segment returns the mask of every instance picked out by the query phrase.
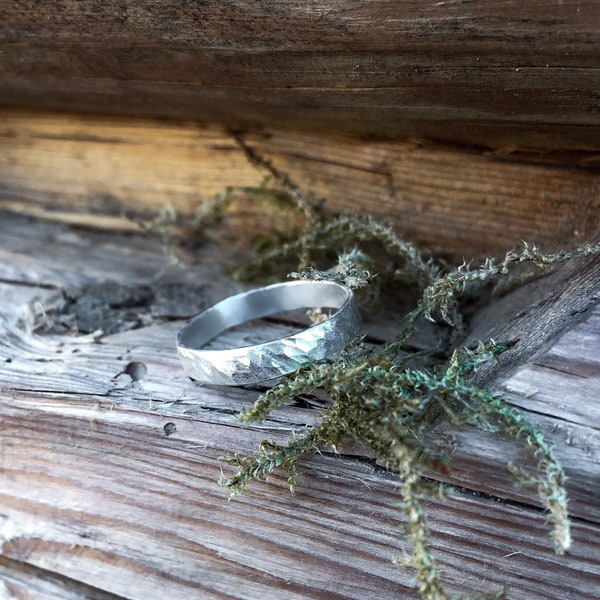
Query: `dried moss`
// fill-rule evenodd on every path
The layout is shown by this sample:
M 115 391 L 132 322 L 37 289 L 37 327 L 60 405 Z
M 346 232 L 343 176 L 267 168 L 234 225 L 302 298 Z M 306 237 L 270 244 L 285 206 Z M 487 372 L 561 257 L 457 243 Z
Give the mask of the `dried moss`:
M 399 337 L 378 350 L 371 350 L 359 341 L 351 345 L 332 363 L 312 364 L 261 395 L 252 407 L 241 414 L 240 419 L 246 423 L 264 421 L 273 410 L 297 396 L 321 390 L 329 394 L 332 403 L 322 412 L 320 423 L 307 431 L 295 433 L 286 446 L 264 440 L 255 456 L 230 455 L 223 459 L 236 469 L 234 473 L 222 478 L 221 483 L 236 494 L 244 491 L 253 479 L 266 479 L 276 467 L 287 471 L 290 488 L 294 487 L 300 456 L 305 453 L 350 442 L 368 445 L 378 459 L 399 474 L 400 488 L 413 546 L 411 565 L 416 569 L 416 588 L 422 599 L 433 600 L 448 599 L 436 562 L 430 552 L 426 515 L 421 498 L 431 487 L 424 483 L 423 472 L 450 466 L 449 456 L 437 452 L 427 433 L 433 419 L 441 412 L 451 426 L 459 428 L 469 422 L 485 430 L 513 437 L 525 445 L 537 462 L 537 471 L 531 472 L 511 463 L 507 467 L 521 484 L 536 487 L 541 501 L 548 512 L 555 552 L 562 553 L 570 547 L 570 530 L 564 472 L 542 434 L 518 412 L 499 397 L 473 384 L 473 378 L 480 366 L 498 354 L 509 350 L 515 342 L 480 342 L 475 348 L 457 347 L 446 363 L 431 370 L 409 367 L 415 353 L 410 350 L 410 339 L 418 319 L 439 314 L 450 325 L 456 320 L 458 298 L 469 282 L 504 276 L 513 264 L 529 260 L 541 267 L 578 256 L 600 252 L 600 246 L 586 246 L 569 253 L 543 254 L 526 243 L 520 251 L 509 252 L 501 261 L 488 260 L 476 270 L 464 265 L 432 281 L 424 290 Z M 368 277 L 357 277 L 358 267 L 349 262 L 346 257 L 332 275 L 350 285 L 364 285 Z M 310 269 L 302 277 L 325 278 L 328 274 Z M 504 590 L 490 597 L 501 598 Z
M 272 276 L 294 261 L 298 267 L 288 276 L 305 279 L 332 279 L 367 293 L 364 298 L 372 301 L 382 287 L 417 289 L 418 296 L 413 311 L 403 317 L 405 323 L 398 337 L 380 348 L 371 349 L 360 340 L 355 340 L 332 362 L 311 364 L 259 396 L 253 406 L 240 414 L 242 423 L 263 422 L 272 411 L 299 395 L 323 391 L 331 398 L 317 425 L 294 433 L 286 445 L 264 440 L 253 455 L 232 454 L 222 458 L 233 469 L 219 481 L 234 494 L 244 492 L 253 480 L 266 480 L 275 469 L 285 470 L 292 491 L 302 455 L 352 442 L 368 445 L 380 462 L 398 473 L 400 492 L 412 543 L 412 556 L 401 564 L 413 566 L 416 574 L 416 591 L 425 600 L 448 599 L 437 562 L 431 553 L 424 497 L 441 491 L 424 478 L 423 473 L 451 467 L 449 453 L 442 453 L 428 434 L 431 424 L 442 416 L 452 428 L 471 423 L 482 429 L 515 438 L 529 450 L 538 465 L 533 472 L 513 463 L 506 466 L 521 485 L 534 486 L 548 513 L 555 551 L 562 554 L 571 544 L 564 472 L 543 436 L 524 416 L 497 396 L 473 383 L 478 367 L 514 346 L 515 340 L 481 341 L 473 347 L 454 347 L 440 360 L 440 345 L 416 353 L 411 342 L 420 319 L 438 320 L 453 328 L 461 327 L 460 298 L 472 285 L 505 277 L 516 266 L 527 262 L 542 268 L 582 256 L 600 253 L 600 244 L 588 245 L 569 251 L 547 254 L 526 242 L 500 259 L 488 259 L 476 268 L 467 263 L 449 270 L 422 254 L 414 245 L 399 237 L 393 228 L 370 217 L 348 214 L 328 215 L 285 176 L 242 144 L 248 158 L 290 194 L 272 193 L 272 197 L 291 206 L 305 219 L 305 226 L 281 244 L 261 248 L 250 261 L 234 269 L 237 277 L 252 278 Z M 200 210 L 197 225 L 219 214 L 227 204 L 227 194 Z M 331 267 L 322 263 L 337 255 L 337 261 Z M 504 589 L 485 598 L 503 598 Z M 433 359 L 425 368 L 423 357 Z M 255 193 L 265 194 L 265 187 Z

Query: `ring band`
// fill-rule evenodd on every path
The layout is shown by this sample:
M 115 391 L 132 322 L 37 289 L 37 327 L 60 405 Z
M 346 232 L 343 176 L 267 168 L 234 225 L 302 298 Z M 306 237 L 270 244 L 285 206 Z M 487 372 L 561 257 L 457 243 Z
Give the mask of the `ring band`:
M 332 281 L 295 281 L 276 284 L 242 293 L 223 300 L 194 317 L 182 328 L 177 337 L 177 349 L 185 371 L 191 377 L 203 383 L 219 385 L 248 385 L 271 380 L 295 371 L 309 363 L 331 356 L 340 350 L 358 334 L 361 320 L 356 298 L 348 287 Z M 338 309 L 329 318 L 304 330 L 286 337 L 255 345 L 215 350 L 201 349 L 205 344 L 226 330 L 246 322 L 282 312 L 305 308 L 325 308 Z

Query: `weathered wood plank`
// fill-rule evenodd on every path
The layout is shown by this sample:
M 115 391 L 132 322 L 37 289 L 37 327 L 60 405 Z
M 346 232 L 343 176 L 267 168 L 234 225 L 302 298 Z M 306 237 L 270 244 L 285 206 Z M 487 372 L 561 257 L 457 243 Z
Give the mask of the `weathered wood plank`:
M 564 155 L 548 165 L 526 156 L 516 157 L 473 152 L 464 149 L 386 142 L 371 142 L 345 137 L 294 135 L 293 139 L 276 132 L 268 135 L 248 134 L 244 141 L 306 189 L 323 198 L 336 210 L 352 210 L 392 221 L 403 235 L 437 254 L 451 253 L 458 258 L 504 253 L 507 247 L 526 239 L 542 244 L 554 245 L 597 236 L 600 232 L 600 205 L 597 201 L 597 188 L 600 184 L 600 176 L 595 168 L 575 167 L 559 162 L 569 160 Z
M 403 549 L 396 532 L 398 497 L 394 482 L 361 461 L 324 456 L 307 459 L 296 496 L 289 495 L 284 481 L 275 475 L 268 486 L 257 485 L 249 496 L 229 502 L 216 484 L 218 457 L 234 443 L 249 443 L 266 434 L 217 425 L 205 419 L 173 417 L 111 404 L 98 405 L 94 398 L 55 396 L 21 398 L 20 393 L 3 401 L 3 430 L 13 434 L 2 437 L 3 485 L 2 549 L 6 556 L 77 580 L 127 598 L 136 599 L 167 592 L 172 598 L 363 598 L 377 590 L 378 598 L 410 597 L 411 574 L 394 567 L 389 559 Z M 575 522 L 573 550 L 568 557 L 555 557 L 546 545 L 544 519 L 533 509 L 459 493 L 446 503 L 429 502 L 435 551 L 443 563 L 451 589 L 457 591 L 492 590 L 509 583 L 514 598 L 594 599 L 599 573 L 597 527 L 582 521 Z M 177 424 L 177 433 L 165 437 L 164 426 L 167 421 Z
M 67 344 L 64 339 L 18 337 L 7 332 L 0 359 L 11 361 L 1 375 L 2 385 L 23 394 L 66 394 L 74 398 L 83 394 L 95 399 L 159 412 L 167 418 L 187 415 L 191 418 L 206 418 L 228 426 L 235 425 L 235 415 L 256 397 L 256 391 L 240 389 L 227 390 L 226 397 L 221 389 L 210 387 L 199 389 L 187 380 L 173 351 L 169 351 L 181 321 L 105 337 L 96 344 L 92 335 Z M 566 417 L 561 410 L 573 394 L 568 386 L 570 378 L 562 383 L 563 396 L 557 396 L 552 380 L 546 379 L 537 384 L 535 402 L 503 391 L 516 387 L 520 380 L 520 375 L 514 383 L 511 378 L 500 387 L 504 396 L 526 410 L 529 418 L 559 448 L 558 455 L 569 477 L 568 485 L 572 514 L 600 522 L 600 514 L 597 499 L 600 489 L 598 458 L 600 454 L 600 419 L 594 401 L 598 394 L 598 381 L 592 378 L 579 382 L 579 393 L 586 398 L 590 416 L 585 423 L 574 422 L 574 417 Z M 453 469 L 445 478 L 449 483 L 466 486 L 497 496 L 537 504 L 534 491 L 518 489 L 506 468 L 508 461 L 529 462 L 519 443 L 483 433 L 473 427 L 456 430 L 441 426 L 436 433 L 452 450 Z M 292 429 L 317 420 L 319 412 L 296 406 L 279 410 L 269 423 L 267 431 L 279 428 L 285 436 Z M 132 361 L 142 361 L 149 370 L 144 379 L 133 386 L 126 375 L 115 378 Z M 535 412 L 539 403 L 549 404 L 542 418 Z M 575 405 L 570 410 L 576 415 L 580 407 Z
M 243 141 L 316 198 L 326 198 L 331 211 L 351 209 L 392 222 L 401 233 L 423 247 L 456 260 L 478 256 L 500 254 L 524 238 L 548 248 L 567 246 L 600 235 L 600 173 L 592 156 L 576 155 L 545 156 L 489 154 L 448 147 L 361 139 L 344 136 L 272 132 L 242 134 Z M 226 186 L 259 186 L 266 174 L 249 164 L 235 140 L 224 130 L 181 123 L 176 125 L 150 121 L 135 121 L 7 112 L 0 117 L 0 207 L 75 223 L 115 229 L 134 230 L 137 226 L 123 213 L 159 212 L 169 205 L 184 214 L 191 212 L 204 200 L 222 192 Z M 265 230 L 265 207 L 247 198 L 232 205 L 227 222 L 218 232 L 239 247 L 241 230 L 247 239 Z
M 600 331 L 600 306 L 597 306 L 587 319 L 556 342 L 545 354 L 521 367 L 502 387 L 503 391 L 508 393 L 515 404 L 522 405 L 524 398 L 529 409 L 542 414 L 551 414 L 562 417 L 566 422 L 587 425 L 600 422 L 600 396 L 590 397 L 590 392 L 595 384 L 600 391 L 600 344 L 597 336 Z
M 0 84 L 2 105 L 124 115 L 184 118 L 223 123 L 233 127 L 273 126 L 312 130 L 335 130 L 370 135 L 417 135 L 439 140 L 483 145 L 598 150 L 600 137 L 596 95 L 600 82 L 598 54 L 600 5 L 596 0 L 454 2 L 376 1 L 275 2 L 225 3 L 214 1 L 191 4 L 177 0 L 160 3 L 141 1 L 131 4 L 97 0 L 71 1 L 6 4 L 0 9 Z
M 229 389 L 225 398 L 220 388 L 206 387 L 200 391 L 184 376 L 175 353 L 164 349 L 173 347 L 176 332 L 183 320 L 209 304 L 241 288 L 220 275 L 209 245 L 203 249 L 198 266 L 181 263 L 170 264 L 153 239 L 89 232 L 75 232 L 52 224 L 32 222 L 8 215 L 3 229 L 4 259 L 0 264 L 0 276 L 11 280 L 0 288 L 3 297 L 27 303 L 4 312 L 5 332 L 1 348 L 3 359 L 11 361 L 1 377 L 4 386 L 27 393 L 66 393 L 76 397 L 78 393 L 144 407 L 150 402 L 155 409 L 174 415 L 183 413 L 204 415 L 216 411 L 211 418 L 230 422 L 235 412 L 248 405 L 257 394 L 252 390 Z M 589 377 L 563 377 L 560 396 L 552 379 L 517 373 L 510 379 L 500 377 L 501 391 L 513 397 L 521 385 L 530 385 L 514 402 L 529 412 L 531 420 L 553 439 L 561 440 L 561 459 L 571 479 L 572 513 L 600 521 L 600 512 L 593 495 L 600 493 L 596 459 L 600 452 L 597 434 L 600 418 L 593 401 L 569 408 L 562 396 L 576 394 L 581 398 L 597 395 L 597 381 L 592 360 L 584 358 L 598 342 L 598 306 L 587 319 L 569 331 L 555 352 L 587 340 L 573 356 L 573 368 L 581 369 L 582 360 L 587 360 Z M 504 466 L 520 449 L 513 442 L 489 439 L 490 447 L 484 451 L 478 447 L 487 436 L 470 427 L 462 431 L 442 431 L 439 436 L 450 439 L 457 455 L 450 481 L 521 501 L 536 502 L 531 493 L 517 490 Z M 45 301 L 46 310 L 65 304 L 60 288 L 66 288 L 71 295 L 100 294 L 99 288 L 87 286 L 108 280 L 127 286 L 151 284 L 157 292 L 138 305 L 128 307 L 137 315 L 129 317 L 107 302 L 94 304 L 97 325 L 85 329 L 89 334 L 76 337 L 61 335 L 30 335 L 14 325 L 24 316 L 38 324 L 41 332 L 61 316 L 41 311 Z M 285 429 L 315 420 L 316 412 L 292 407 L 280 413 L 274 421 Z M 142 361 L 147 367 L 148 375 L 132 389 L 128 376 L 117 377 L 130 361 Z M 113 320 L 123 332 L 94 331 Z M 539 337 L 524 338 L 520 345 L 539 344 Z M 536 364 L 545 365 L 543 354 L 525 369 L 536 369 Z M 72 305 L 65 312 L 74 314 L 77 325 L 77 305 Z M 24 264 L 28 269 L 15 272 L 14 265 Z M 28 286 L 14 286 L 17 276 Z M 120 288 L 111 290 L 115 300 L 119 298 Z M 41 282 L 54 287 L 39 288 Z M 141 324 L 147 327 L 129 330 Z M 566 326 L 562 321 L 556 331 Z
M 0 298 L 16 305 L 8 310 L 2 301 L 3 333 L 0 339 L 0 573 L 9 592 L 18 598 L 21 589 L 40 590 L 38 597 L 73 598 L 72 585 L 78 584 L 80 597 L 134 599 L 166 594 L 173 598 L 365 598 L 377 590 L 377 598 L 413 597 L 411 572 L 396 568 L 389 559 L 408 549 L 394 525 L 403 518 L 396 508 L 399 498 L 394 475 L 375 466 L 360 447 L 341 457 L 326 453 L 305 460 L 294 497 L 289 494 L 284 477 L 276 473 L 267 484 L 256 484 L 249 495 L 227 502 L 227 492 L 217 486 L 221 456 L 229 451 L 251 452 L 262 438 L 284 440 L 294 429 L 314 422 L 319 412 L 300 403 L 285 407 L 261 426 L 240 428 L 235 415 L 257 396 L 254 389 L 199 387 L 183 374 L 172 345 L 175 333 L 189 313 L 236 288 L 218 275 L 210 245 L 204 248 L 200 265 L 170 264 L 151 239 L 74 229 L 7 215 L 0 222 L 4 261 L 0 261 Z M 600 463 L 597 358 L 591 349 L 598 347 L 600 310 L 597 306 L 585 320 L 562 336 L 548 351 L 503 383 L 499 389 L 545 432 L 567 472 L 574 525 L 572 550 L 564 558 L 553 555 L 547 536 L 548 527 L 530 492 L 516 489 L 505 468 L 507 460 L 521 460 L 519 444 L 467 428 L 456 432 L 440 425 L 438 431 L 453 449 L 453 467 L 447 480 L 457 486 L 448 501 L 429 501 L 434 551 L 442 563 L 451 590 L 460 593 L 511 587 L 509 598 L 593 600 L 598 586 Z M 36 301 L 49 308 L 61 298 L 63 288 L 74 294 L 99 281 L 156 287 L 177 281 L 183 301 L 163 312 L 163 298 L 133 308 L 148 315 L 142 327 L 130 331 L 123 315 L 123 331 L 110 334 L 58 334 L 32 330 L 26 316 L 41 316 Z M 555 369 L 558 361 L 572 374 L 564 378 L 561 397 L 556 396 L 555 382 L 536 370 Z M 129 361 L 143 361 L 148 371 L 138 382 L 120 373 Z M 585 407 L 568 407 L 564 396 L 575 390 L 588 400 Z M 188 298 L 187 285 L 208 279 L 195 298 Z M 48 322 L 59 317 L 48 310 Z

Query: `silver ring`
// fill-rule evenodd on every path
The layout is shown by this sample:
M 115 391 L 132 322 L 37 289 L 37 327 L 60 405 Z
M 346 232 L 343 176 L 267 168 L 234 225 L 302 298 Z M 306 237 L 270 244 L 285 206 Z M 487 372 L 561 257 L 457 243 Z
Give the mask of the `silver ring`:
M 274 379 L 293 372 L 313 361 L 317 361 L 334 355 L 358 334 L 361 322 L 358 306 L 352 290 L 341 284 L 331 281 L 295 281 L 276 284 L 235 295 L 220 302 L 197 315 L 182 328 L 177 337 L 177 349 L 185 371 L 191 377 L 203 383 L 219 385 L 240 385 L 253 384 Z M 255 345 L 214 350 L 201 348 L 208 342 L 226 330 L 246 322 L 282 312 L 305 308 L 322 308 L 338 309 L 329 318 L 304 330 L 282 338 Z

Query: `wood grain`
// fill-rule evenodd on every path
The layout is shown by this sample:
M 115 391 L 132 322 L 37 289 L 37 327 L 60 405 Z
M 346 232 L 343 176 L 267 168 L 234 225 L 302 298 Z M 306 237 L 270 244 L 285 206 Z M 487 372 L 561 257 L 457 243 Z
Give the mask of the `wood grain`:
M 32 398 L 27 404 L 14 397 L 3 414 L 4 428 L 14 432 L 10 442 L 3 441 L 3 476 L 11 486 L 1 494 L 3 509 L 3 553 L 14 560 L 34 565 L 126 598 L 138 599 L 161 592 L 175 598 L 362 598 L 375 592 L 382 598 L 412 597 L 410 572 L 399 570 L 389 560 L 405 547 L 396 534 L 398 496 L 394 483 L 359 461 L 326 457 L 310 458 L 304 463 L 302 481 L 295 496 L 290 495 L 282 479 L 274 476 L 268 485 L 256 485 L 251 495 L 228 502 L 225 493 L 215 485 L 219 467 L 217 456 L 250 436 L 237 428 L 216 426 L 202 419 L 186 419 L 110 405 L 98 407 L 94 398 Z M 595 598 L 597 579 L 597 525 L 576 521 L 573 552 L 567 557 L 554 557 L 548 547 L 542 515 L 529 508 L 459 493 L 444 505 L 435 500 L 429 503 L 435 548 L 453 591 L 494 590 L 509 583 L 515 598 Z M 177 424 L 177 433 L 166 438 L 163 428 L 166 421 Z
M 600 236 L 600 165 L 584 155 L 512 155 L 485 153 L 438 145 L 366 140 L 348 136 L 273 132 L 248 132 L 240 135 L 249 148 L 270 161 L 315 198 L 324 198 L 330 211 L 354 210 L 392 223 L 400 233 L 427 250 L 456 260 L 503 254 L 524 238 L 548 249 L 567 247 Z M 222 192 L 226 186 L 259 186 L 267 174 L 249 164 L 239 146 L 225 130 L 216 127 L 202 128 L 190 123 L 168 124 L 155 121 L 134 121 L 5 111 L 0 118 L 0 207 L 78 224 L 133 231 L 138 225 L 123 214 L 142 215 L 155 214 L 169 206 L 185 215 L 194 211 L 203 201 Z M 226 223 L 217 231 L 234 245 L 268 230 L 266 215 L 272 213 L 254 199 L 241 197 L 231 208 Z
M 600 85 L 600 65 L 598 56 L 600 5 L 596 0 L 536 0 L 523 3 L 501 0 L 482 2 L 354 1 L 327 0 L 323 2 L 263 1 L 253 3 L 212 1 L 192 4 L 179 0 L 127 3 L 95 0 L 50 2 L 4 3 L 0 10 L 0 77 L 1 105 L 119 115 L 164 117 L 224 123 L 231 127 L 282 127 L 315 131 L 334 130 L 364 135 L 410 136 L 495 147 L 598 150 L 600 143 L 597 91 Z
M 412 598 L 413 573 L 394 566 L 390 558 L 410 549 L 395 525 L 403 519 L 396 506 L 400 499 L 394 475 L 376 466 L 371 457 L 358 447 L 340 456 L 327 453 L 304 460 L 295 496 L 290 495 L 284 477 L 276 473 L 267 484 L 255 484 L 250 494 L 228 501 L 227 492 L 217 486 L 223 453 L 234 450 L 250 453 L 263 438 L 281 440 L 318 419 L 318 411 L 300 402 L 281 409 L 263 425 L 240 428 L 235 415 L 256 397 L 256 389 L 199 387 L 184 376 L 171 343 L 188 314 L 236 288 L 218 273 L 214 246 L 205 245 L 198 264 L 170 263 L 151 238 L 70 228 L 5 213 L 0 221 L 2 334 L 0 341 L 0 573 L 7 598 L 196 598 L 283 599 Z M 428 501 L 434 549 L 452 592 L 494 591 L 508 583 L 511 598 L 593 600 L 598 586 L 600 464 L 597 349 L 600 345 L 600 306 L 497 389 L 542 429 L 568 473 L 575 542 L 567 557 L 553 555 L 544 516 L 530 492 L 517 489 L 505 469 L 506 461 L 524 459 L 518 443 L 467 428 L 456 432 L 440 424 L 437 432 L 453 452 L 453 467 L 447 480 L 455 486 L 448 501 Z M 157 291 L 177 282 L 181 304 L 168 306 L 160 296 L 134 310 L 146 314 L 143 326 L 130 330 L 122 314 L 123 330 L 114 333 L 64 334 L 48 331 L 66 294 L 75 296 L 97 282 L 132 286 L 151 285 Z M 121 373 L 127 362 L 144 361 L 148 373 L 138 382 Z M 195 308 L 185 289 L 201 280 L 205 287 L 195 289 Z
M 29 565 L 21 561 L 8 559 L 4 556 L 0 556 L 0 594 L 5 598 L 24 600 L 79 600 L 83 598 L 87 600 L 117 600 L 121 597 L 87 585 L 75 579 L 71 579 L 43 569 Z

